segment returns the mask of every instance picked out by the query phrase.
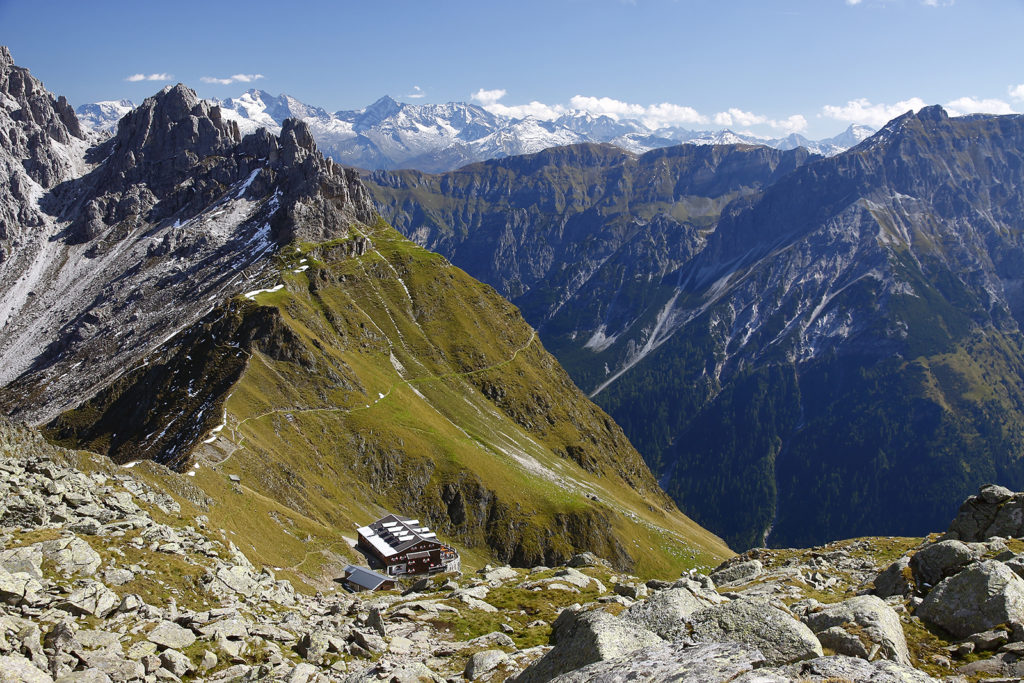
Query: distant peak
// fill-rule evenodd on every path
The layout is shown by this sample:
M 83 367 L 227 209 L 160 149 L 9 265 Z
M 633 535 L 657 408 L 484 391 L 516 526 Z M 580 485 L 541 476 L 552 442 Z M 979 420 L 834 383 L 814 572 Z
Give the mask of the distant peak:
M 947 120 L 949 117 L 946 111 L 939 105 L 933 105 L 922 108 L 918 113 L 917 118 L 921 121 L 939 122 Z
M 162 118 L 168 121 L 179 121 L 189 117 L 200 101 L 195 91 L 181 83 L 171 86 L 166 86 L 160 92 L 144 101 L 142 107 L 151 108 Z
M 404 105 L 389 96 L 385 95 L 369 106 L 364 110 L 364 114 L 378 118 L 383 118 L 388 116 L 401 110 Z

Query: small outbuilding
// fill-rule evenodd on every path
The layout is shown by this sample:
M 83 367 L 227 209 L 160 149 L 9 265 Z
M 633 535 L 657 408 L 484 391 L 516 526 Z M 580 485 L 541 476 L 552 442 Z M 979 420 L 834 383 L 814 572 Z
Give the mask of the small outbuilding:
M 346 587 L 355 592 L 382 590 L 390 590 L 396 588 L 396 581 L 389 577 L 365 568 L 352 565 L 347 565 L 344 571 L 344 575 L 341 581 Z

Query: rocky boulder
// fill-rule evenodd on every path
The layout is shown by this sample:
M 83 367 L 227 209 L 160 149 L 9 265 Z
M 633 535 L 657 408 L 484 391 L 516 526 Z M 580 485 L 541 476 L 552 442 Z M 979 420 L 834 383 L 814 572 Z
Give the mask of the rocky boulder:
M 73 614 L 86 615 L 103 618 L 115 611 L 121 602 L 119 596 L 100 582 L 86 580 L 80 588 L 71 593 L 62 607 Z
M 42 578 L 41 564 L 43 559 L 42 551 L 37 544 L 6 550 L 0 552 L 0 567 L 11 573 L 23 572 L 38 580 Z
M 943 579 L 956 573 L 963 567 L 979 558 L 984 553 L 979 549 L 970 547 L 961 541 L 953 540 L 945 540 L 933 544 L 927 545 L 912 556 L 909 560 L 909 564 L 918 585 L 931 587 L 937 584 Z
M 518 683 L 543 683 L 560 674 L 575 670 L 592 663 L 614 659 L 638 649 L 664 642 L 656 634 L 644 628 L 622 620 L 604 611 L 596 610 L 577 614 L 563 612 L 554 634 L 558 638 L 555 647 L 528 667 L 514 680 Z
M 1008 537 L 1018 537 L 1024 535 L 1024 493 L 1015 493 L 1001 486 L 989 485 L 981 487 L 977 495 L 969 497 L 961 506 L 947 533 L 947 538 L 956 539 L 963 541 L 982 541 L 993 536 Z
M 932 589 L 918 608 L 916 614 L 927 623 L 940 627 L 957 637 L 962 638 L 985 631 L 1002 624 L 1008 624 L 1017 629 L 1024 629 L 1024 581 L 1002 563 L 995 560 L 988 560 L 974 564 L 957 574 L 944 580 Z
M 71 535 L 52 541 L 48 541 L 42 544 L 42 553 L 45 558 L 53 561 L 59 571 L 68 576 L 75 574 L 90 576 L 94 574 L 102 562 L 101 556 L 86 542 L 75 536 Z
M 28 573 L 23 572 L 9 573 L 0 566 L 0 601 L 14 606 L 21 605 L 36 605 L 42 598 L 43 586 Z
M 475 653 L 469 658 L 463 674 L 466 679 L 473 681 L 490 672 L 509 661 L 509 657 L 503 650 L 486 650 Z
M 0 683 L 53 683 L 53 678 L 39 669 L 29 660 L 19 655 L 12 655 L 8 656 L 0 656 Z
M 727 562 L 722 564 L 715 571 L 711 573 L 710 577 L 715 584 L 719 586 L 749 582 L 763 573 L 763 564 L 758 560 L 753 560 L 738 562 Z
M 682 683 L 711 683 L 735 680 L 737 676 L 750 672 L 765 662 L 764 657 L 755 648 L 737 643 L 704 643 L 695 645 L 682 642 L 675 642 L 642 648 L 617 659 L 595 663 L 552 679 L 552 683 L 609 683 L 622 681 L 641 682 L 646 681 L 651 683 L 669 680 Z
M 898 559 L 877 575 L 873 582 L 874 586 L 873 594 L 882 598 L 894 596 L 905 596 L 910 595 L 914 588 L 912 580 L 913 574 L 910 568 L 910 559 L 905 556 Z
M 858 596 L 838 603 L 827 605 L 805 616 L 804 621 L 818 637 L 823 646 L 828 647 L 840 654 L 874 660 L 874 655 L 907 666 L 912 665 L 904 633 L 898 616 L 892 608 L 877 596 Z
M 734 683 L 790 683 L 794 681 L 852 681 L 876 683 L 934 683 L 936 680 L 921 671 L 886 660 L 868 662 L 862 659 L 844 656 L 829 656 L 796 663 L 785 667 L 773 668 L 762 668 L 734 679 Z
M 647 629 L 668 640 L 672 640 L 686 634 L 686 619 L 696 611 L 712 604 L 684 587 L 656 591 L 644 600 L 635 603 L 621 614 L 621 620 Z
M 197 640 L 192 631 L 184 628 L 171 621 L 162 621 L 154 627 L 147 636 L 147 640 L 163 648 L 168 648 L 178 650 L 185 648 L 193 644 Z
M 821 644 L 809 628 L 786 612 L 763 600 L 749 599 L 738 599 L 729 602 L 704 608 L 692 614 L 688 622 L 689 635 L 697 642 L 711 642 L 734 641 L 755 647 L 764 655 L 768 665 L 777 666 L 824 655 Z

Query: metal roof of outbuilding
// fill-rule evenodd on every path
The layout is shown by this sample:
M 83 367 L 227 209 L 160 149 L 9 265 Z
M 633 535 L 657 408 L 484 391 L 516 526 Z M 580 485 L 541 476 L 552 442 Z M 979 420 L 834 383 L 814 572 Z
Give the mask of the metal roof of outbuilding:
M 345 568 L 346 580 L 369 590 L 374 590 L 379 587 L 385 582 L 393 580 L 388 577 L 368 569 L 352 565 L 349 565 Z

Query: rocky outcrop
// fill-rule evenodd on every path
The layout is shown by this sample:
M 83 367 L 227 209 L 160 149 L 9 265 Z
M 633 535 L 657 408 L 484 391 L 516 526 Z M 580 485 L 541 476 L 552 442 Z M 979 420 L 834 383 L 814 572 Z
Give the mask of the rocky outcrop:
M 733 583 L 745 583 L 755 578 L 762 573 L 763 569 L 762 564 L 757 559 L 744 561 L 727 561 L 718 567 L 710 576 L 716 585 L 721 586 L 726 586 Z
M 280 247 L 294 240 L 324 241 L 349 235 L 349 227 L 374 221 L 375 213 L 356 173 L 322 158 L 304 122 L 288 121 L 277 137 L 261 130 L 244 138 L 217 106 L 201 100 L 185 85 L 170 86 L 146 100 L 120 121 L 116 134 L 102 142 L 82 130 L 62 99 L 53 97 L 23 69 L 11 65 L 6 51 L 0 67 L 0 160 L 13 180 L 0 191 L 0 289 L 6 293 L 0 306 L 0 372 L 0 403 L 7 414 L 38 422 L 46 421 L 113 381 L 128 368 L 134 367 L 175 333 L 195 323 L 210 311 L 211 304 L 265 285 L 277 274 L 270 261 Z
M 6 180 L 0 187 L 0 270 L 18 247 L 47 221 L 37 201 L 39 195 L 76 175 L 75 158 L 93 138 L 83 131 L 74 112 L 63 97 L 54 97 L 28 70 L 15 64 L 7 46 L 0 46 L 0 172 Z
M 686 622 L 690 637 L 697 642 L 735 641 L 757 648 L 764 656 L 768 665 L 775 666 L 823 656 L 821 644 L 808 627 L 783 610 L 762 600 L 738 599 L 722 604 L 704 608 L 694 613 Z
M 712 604 L 712 602 L 684 587 L 679 587 L 655 591 L 648 597 L 631 605 L 620 615 L 623 620 L 650 630 L 666 640 L 675 640 L 688 634 L 686 621 L 693 613 Z
M 962 568 L 980 557 L 984 554 L 984 548 L 970 547 L 956 540 L 945 540 L 925 547 L 911 557 L 909 561 L 909 566 L 913 573 L 916 582 L 924 587 L 929 588 L 936 585 L 943 579 L 956 573 Z
M 515 679 L 516 683 L 541 683 L 561 674 L 578 669 L 592 663 L 615 659 L 640 648 L 658 644 L 662 642 L 658 636 L 644 628 L 626 622 L 608 613 L 598 610 L 579 614 L 564 612 L 554 627 L 555 647 L 527 668 Z
M 870 660 L 878 657 L 911 667 L 911 661 L 900 619 L 894 610 L 877 596 L 859 596 L 837 603 L 824 606 L 805 615 L 803 620 L 817 636 L 822 645 L 840 654 Z
M 648 647 L 637 650 L 622 658 L 595 663 L 552 679 L 553 683 L 611 683 L 621 681 L 631 681 L 655 683 L 661 681 L 677 681 L 681 683 L 716 683 L 737 680 L 738 676 L 752 671 L 765 663 L 765 659 L 757 650 L 749 646 L 731 642 L 721 643 L 690 644 L 683 642 L 673 642 Z
M 1024 536 L 1024 493 L 1015 493 L 1004 487 L 995 485 L 982 486 L 977 495 L 969 497 L 961 506 L 957 516 L 950 525 L 947 537 L 964 541 L 982 541 L 993 536 L 1008 537 L 1017 537 Z
M 145 482 L 98 456 L 72 453 L 48 444 L 32 432 L 0 421 L 0 653 L 8 678 L 45 681 L 260 680 L 389 680 L 652 681 L 738 681 L 843 680 L 923 683 L 934 679 L 910 665 L 971 677 L 1018 677 L 1024 665 L 1024 634 L 1020 611 L 1022 581 L 1009 566 L 1019 558 L 998 538 L 970 546 L 982 559 L 956 569 L 931 589 L 908 578 L 915 592 L 882 600 L 866 593 L 884 562 L 903 547 L 899 565 L 910 575 L 910 558 L 942 557 L 951 545 L 892 538 L 860 539 L 807 549 L 754 549 L 726 564 L 759 563 L 757 576 L 733 581 L 719 593 L 710 577 L 693 570 L 674 581 L 638 579 L 582 552 L 571 567 L 521 569 L 487 566 L 474 574 L 422 578 L 404 590 L 351 596 L 335 589 L 307 595 L 248 557 L 203 515 L 192 516 L 191 509 L 215 509 L 220 502 L 204 497 L 187 478 L 146 462 Z M 823 647 L 841 654 L 824 657 Z M 88 463 L 88 474 L 73 466 Z
M 873 581 L 873 593 L 882 598 L 886 598 L 894 596 L 908 596 L 913 590 L 913 580 L 909 557 L 901 557 L 876 576 Z
M 1024 638 L 1024 581 L 1007 566 L 997 560 L 987 560 L 972 565 L 957 574 L 942 581 L 929 592 L 917 610 L 917 615 L 927 622 L 945 629 L 955 636 L 963 638 L 1002 625 L 1008 625 Z
M 856 658 L 843 656 L 829 656 L 802 662 L 779 668 L 763 668 L 735 679 L 735 683 L 789 683 L 793 681 L 862 681 L 866 683 L 932 683 L 937 680 L 921 671 L 886 660 L 871 662 Z

